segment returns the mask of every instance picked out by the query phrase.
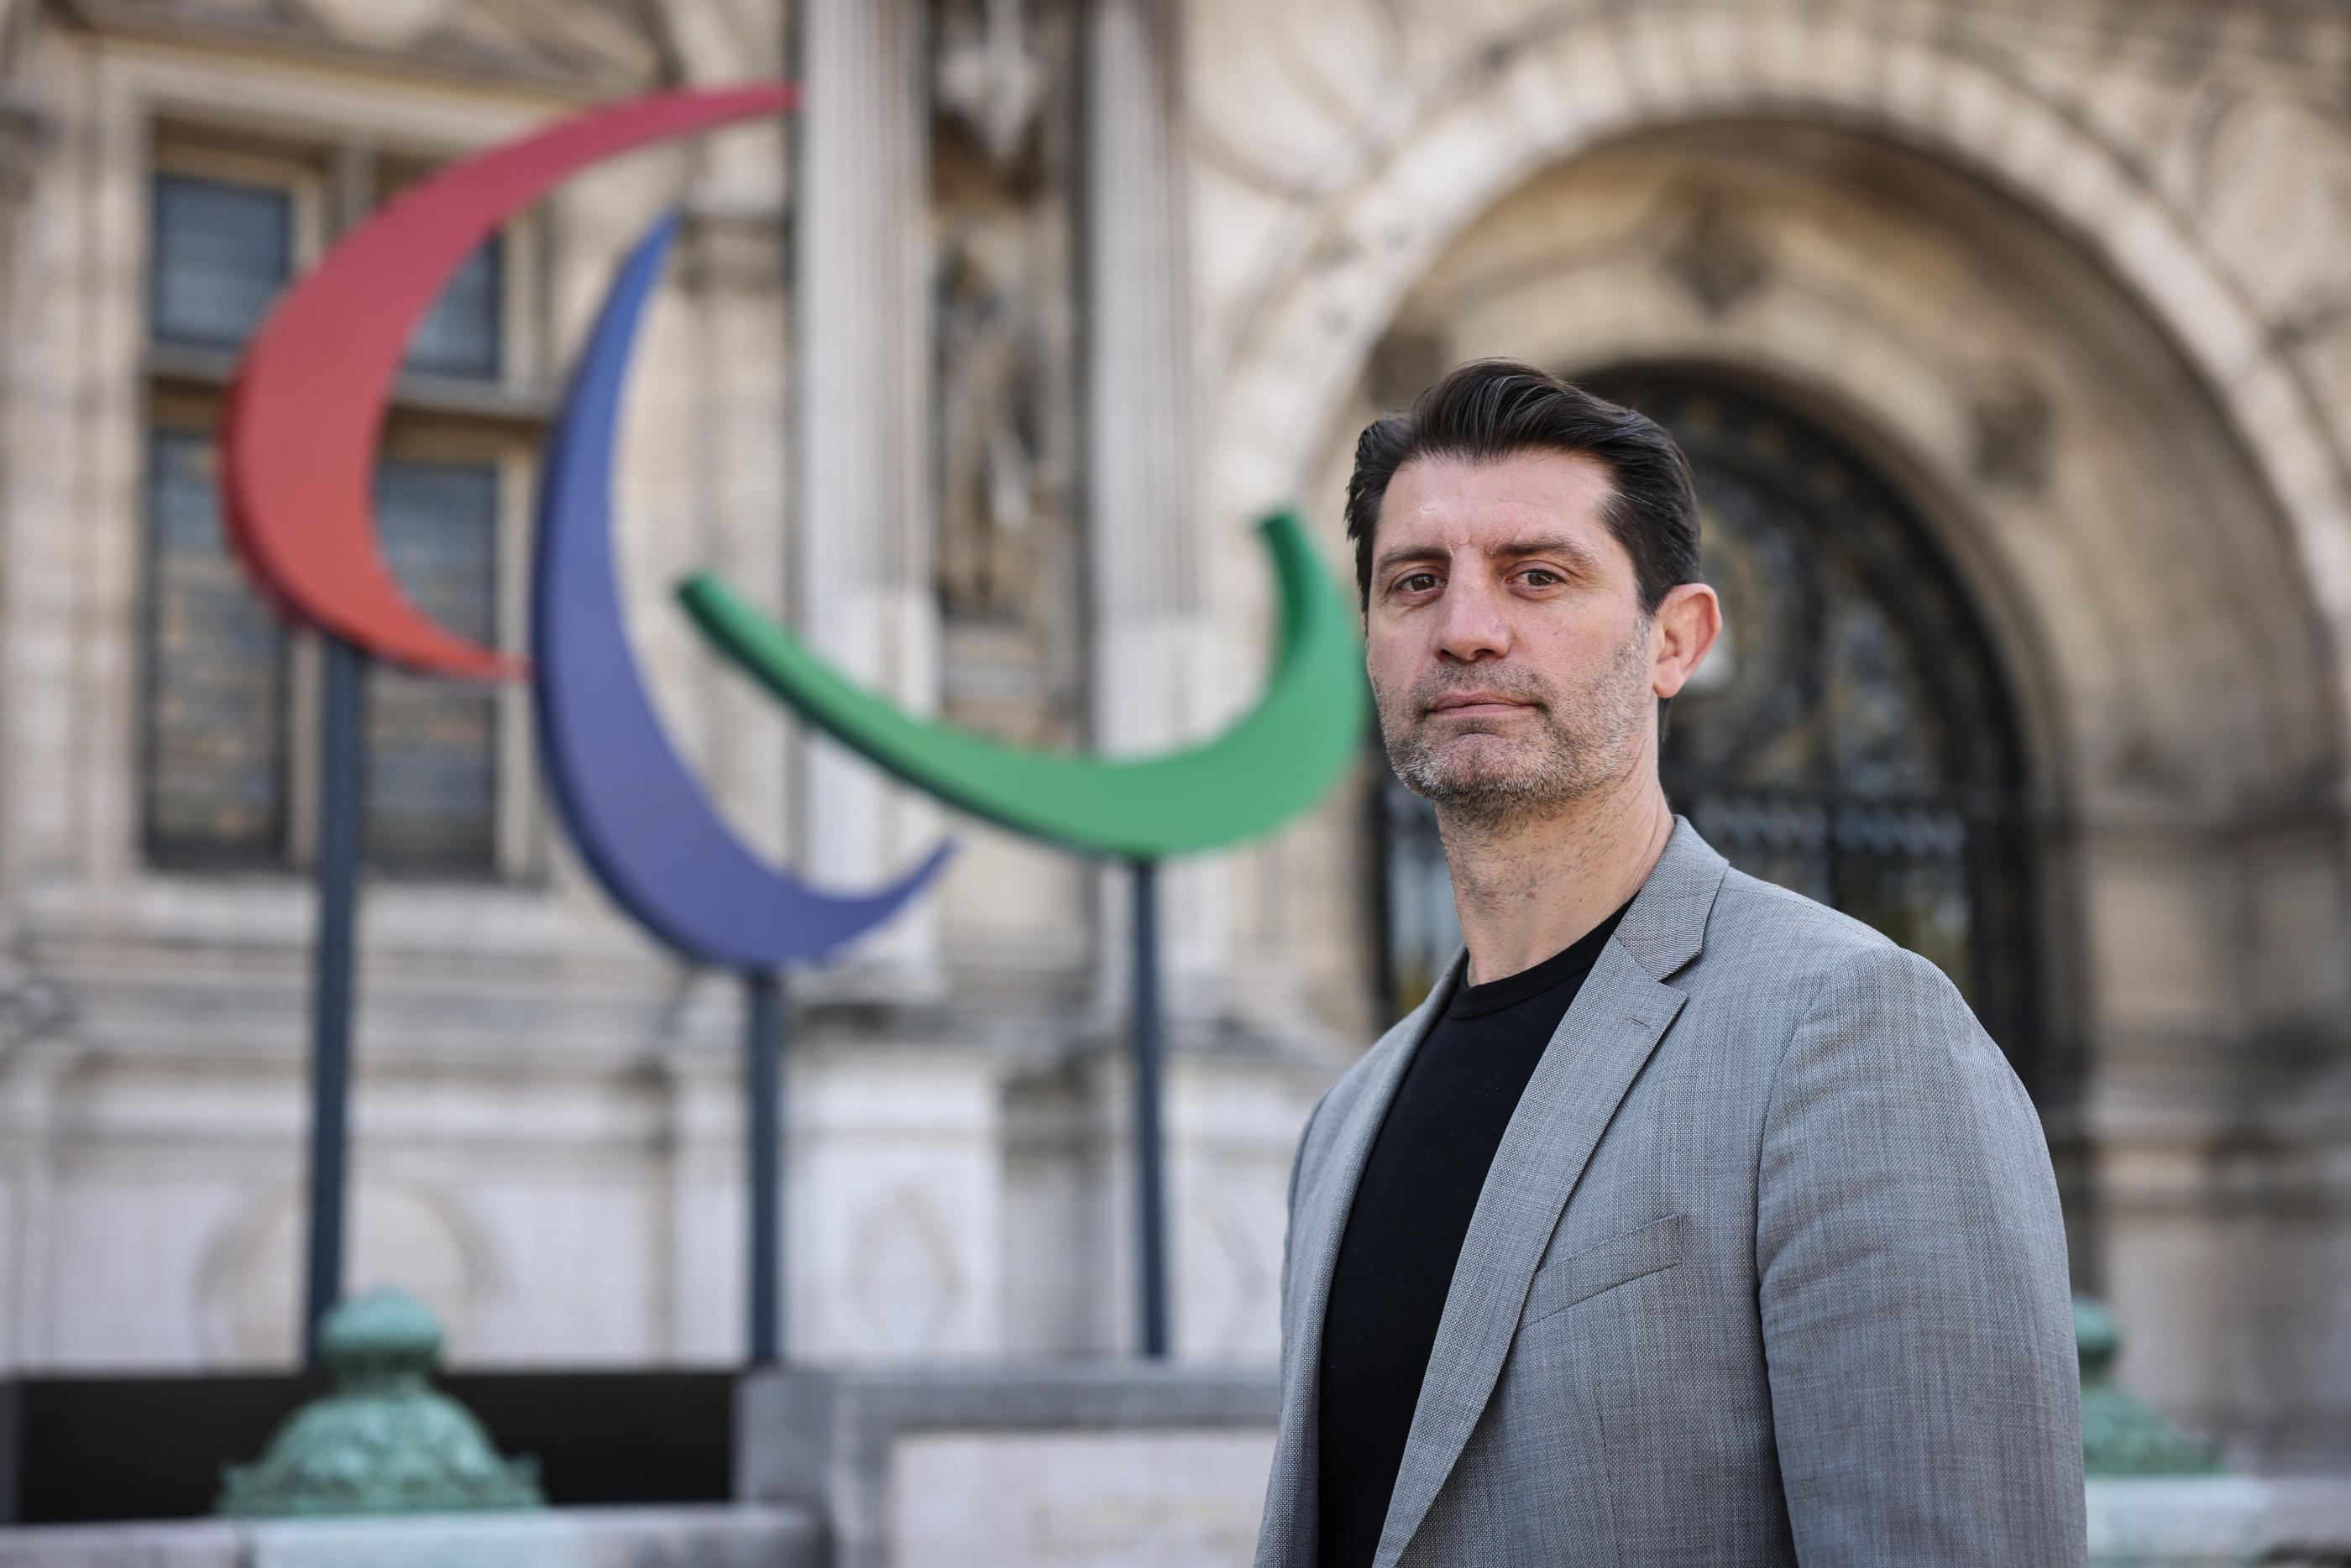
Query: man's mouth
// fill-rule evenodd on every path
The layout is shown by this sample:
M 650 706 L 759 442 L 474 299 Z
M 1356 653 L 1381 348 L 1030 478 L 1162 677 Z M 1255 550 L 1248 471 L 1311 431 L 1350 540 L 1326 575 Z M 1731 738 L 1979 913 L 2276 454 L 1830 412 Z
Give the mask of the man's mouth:
M 1430 704 L 1426 711 L 1430 717 L 1466 718 L 1489 718 L 1507 716 L 1531 708 L 1533 704 L 1497 692 L 1470 691 L 1447 693 Z

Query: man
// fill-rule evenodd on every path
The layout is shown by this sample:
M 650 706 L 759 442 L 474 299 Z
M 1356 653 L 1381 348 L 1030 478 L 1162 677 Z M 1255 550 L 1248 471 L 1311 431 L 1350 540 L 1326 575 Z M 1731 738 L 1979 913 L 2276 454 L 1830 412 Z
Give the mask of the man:
M 1720 609 L 1698 576 L 1697 507 L 1683 457 L 1654 423 L 1522 365 L 1470 364 L 1362 435 L 1347 503 L 1383 738 L 1401 779 L 1435 804 L 1467 948 L 1426 1000 L 1337 1083 L 1311 1118 L 1295 1161 L 1283 1287 L 1283 1408 L 1259 1568 L 1540 1564 L 1944 1564 L 1979 1568 L 2082 1563 L 2085 1554 L 2078 1391 L 2059 1205 L 2041 1127 L 2016 1077 L 1938 971 L 1851 919 L 1734 870 L 1669 810 L 1656 772 L 1661 712 L 1717 639 Z

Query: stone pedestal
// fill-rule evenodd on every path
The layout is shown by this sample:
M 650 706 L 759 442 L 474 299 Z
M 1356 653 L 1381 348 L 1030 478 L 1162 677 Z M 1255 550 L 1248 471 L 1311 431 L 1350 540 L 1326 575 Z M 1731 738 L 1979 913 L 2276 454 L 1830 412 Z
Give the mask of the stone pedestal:
M 193 1521 L 0 1529 L 0 1568 L 816 1568 L 820 1560 L 817 1528 L 804 1511 L 733 1507 L 660 1507 L 286 1521 Z
M 742 1385 L 737 1410 L 737 1497 L 805 1508 L 825 1521 L 833 1568 L 1241 1568 L 1252 1558 L 1280 1406 L 1278 1386 L 1263 1376 L 1110 1366 L 1007 1372 L 843 1373 L 785 1372 L 756 1376 Z
M 2090 1562 L 2098 1568 L 2161 1564 L 2166 1568 L 2224 1568 L 2260 1562 L 2266 1543 L 2264 1489 L 2259 1481 L 2239 1477 L 2093 1479 L 2087 1485 Z
M 2258 1563 L 2338 1563 L 2351 1556 L 2351 1481 L 2326 1480 L 2270 1480 L 2227 1476 L 2091 1479 L 2087 1484 L 2089 1562 L 2093 1568 L 2230 1568 Z

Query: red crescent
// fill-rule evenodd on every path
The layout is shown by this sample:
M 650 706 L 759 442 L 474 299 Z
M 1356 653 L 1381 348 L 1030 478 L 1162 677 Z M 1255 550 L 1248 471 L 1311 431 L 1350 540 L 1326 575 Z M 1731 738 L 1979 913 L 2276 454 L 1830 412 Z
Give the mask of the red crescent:
M 378 544 L 371 492 L 385 409 L 413 332 L 454 272 L 509 215 L 578 170 L 623 151 L 753 116 L 789 111 L 798 100 L 793 85 L 772 83 L 742 88 L 660 94 L 591 111 L 462 161 L 413 187 L 351 232 L 279 303 L 248 347 L 228 394 L 222 421 L 222 493 L 229 539 L 252 576 L 282 613 L 414 671 L 485 680 L 518 678 L 528 666 L 441 628 L 412 602 L 391 574 Z

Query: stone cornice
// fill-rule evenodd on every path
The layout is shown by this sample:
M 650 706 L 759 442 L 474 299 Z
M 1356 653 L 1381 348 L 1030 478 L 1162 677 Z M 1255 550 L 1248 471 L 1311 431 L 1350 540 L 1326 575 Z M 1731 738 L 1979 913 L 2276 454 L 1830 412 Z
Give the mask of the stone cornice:
M 317 23 L 242 15 L 163 0 L 60 0 L 59 12 L 84 29 L 103 35 L 249 55 L 261 53 L 287 59 L 478 86 L 490 84 L 549 94 L 564 100 L 588 101 L 663 86 L 670 75 L 651 39 L 645 43 L 650 69 L 582 49 L 569 40 L 543 40 L 537 50 L 496 51 L 486 44 L 436 27 L 405 48 L 386 49 L 349 39 Z

